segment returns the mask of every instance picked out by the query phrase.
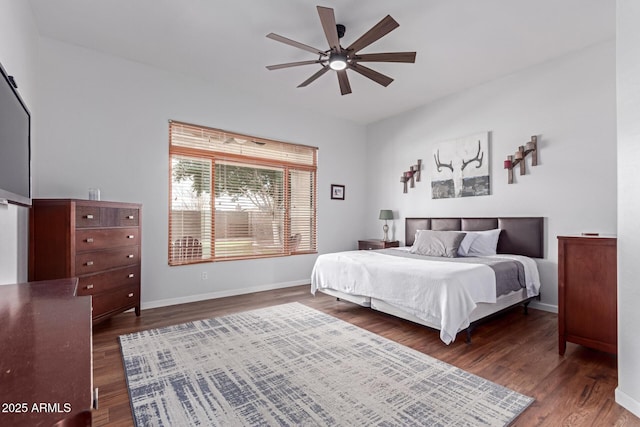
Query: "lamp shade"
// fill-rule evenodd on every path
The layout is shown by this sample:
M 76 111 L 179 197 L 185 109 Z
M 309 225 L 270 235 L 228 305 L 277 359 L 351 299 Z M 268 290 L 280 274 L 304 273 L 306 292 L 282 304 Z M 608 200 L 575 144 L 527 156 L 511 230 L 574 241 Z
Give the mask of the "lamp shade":
M 391 210 L 380 210 L 379 219 L 382 220 L 392 220 L 393 218 L 393 211 Z

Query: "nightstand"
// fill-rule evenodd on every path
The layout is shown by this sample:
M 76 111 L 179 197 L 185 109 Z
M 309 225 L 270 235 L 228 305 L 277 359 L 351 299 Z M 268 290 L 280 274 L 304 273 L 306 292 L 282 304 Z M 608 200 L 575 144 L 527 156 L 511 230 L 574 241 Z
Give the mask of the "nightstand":
M 370 239 L 366 240 L 358 240 L 358 250 L 371 250 L 388 248 L 393 247 L 399 247 L 399 241 L 385 241 L 377 239 Z

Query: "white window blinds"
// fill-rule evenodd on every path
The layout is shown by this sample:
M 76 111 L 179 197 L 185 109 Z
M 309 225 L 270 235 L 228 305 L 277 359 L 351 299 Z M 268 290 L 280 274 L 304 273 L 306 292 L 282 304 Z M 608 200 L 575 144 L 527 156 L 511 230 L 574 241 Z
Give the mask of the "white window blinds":
M 170 194 L 169 265 L 177 265 L 201 262 L 289 255 L 300 253 L 312 253 L 316 251 L 316 184 L 317 148 L 274 141 L 177 122 L 170 122 Z

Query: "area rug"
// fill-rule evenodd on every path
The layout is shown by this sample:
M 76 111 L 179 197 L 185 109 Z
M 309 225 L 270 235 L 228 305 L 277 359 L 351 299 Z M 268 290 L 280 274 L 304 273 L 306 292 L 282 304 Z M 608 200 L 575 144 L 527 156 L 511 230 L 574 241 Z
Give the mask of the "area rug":
M 134 419 L 137 426 L 457 426 L 503 426 L 509 424 L 532 403 L 533 399 L 404 346 L 298 303 L 292 303 L 120 336 L 120 342 Z

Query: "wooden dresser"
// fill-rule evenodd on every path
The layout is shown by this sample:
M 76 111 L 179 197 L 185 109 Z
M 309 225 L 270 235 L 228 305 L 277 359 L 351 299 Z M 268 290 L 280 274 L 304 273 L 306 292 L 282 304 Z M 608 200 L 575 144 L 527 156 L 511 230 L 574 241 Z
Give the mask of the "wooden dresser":
M 91 302 L 89 297 L 76 297 L 77 278 L 62 279 L 0 286 L 0 391 L 0 425 L 16 427 L 23 426 L 91 426 L 91 409 L 97 405 L 97 389 L 94 395 L 92 369 L 92 339 Z
M 141 230 L 141 204 L 69 199 L 34 199 L 30 215 L 29 281 L 46 280 L 76 276 L 79 280 L 77 295 L 92 295 L 92 316 L 94 324 L 111 316 L 132 308 L 140 316 Z
M 617 239 L 612 237 L 572 237 L 558 236 L 558 311 L 559 355 L 565 354 L 567 341 L 611 353 L 617 354 Z

